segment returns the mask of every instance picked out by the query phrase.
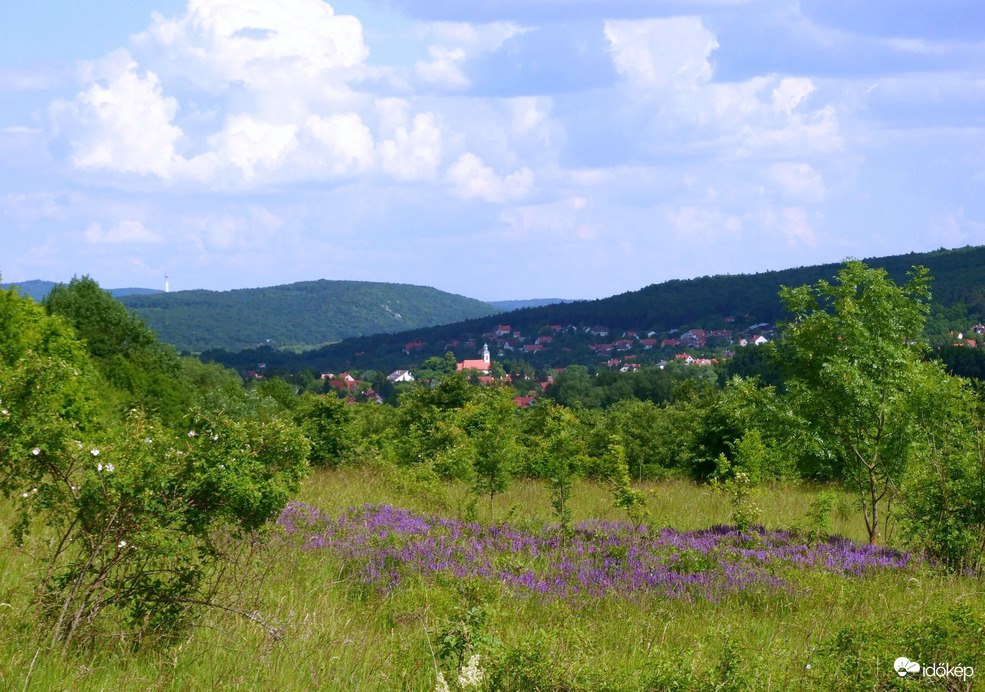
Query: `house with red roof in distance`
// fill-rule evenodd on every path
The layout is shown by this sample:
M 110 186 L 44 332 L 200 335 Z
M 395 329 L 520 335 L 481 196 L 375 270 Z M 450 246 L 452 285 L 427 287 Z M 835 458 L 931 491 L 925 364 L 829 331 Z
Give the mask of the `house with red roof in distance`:
M 349 381 L 339 378 L 337 379 L 332 379 L 328 380 L 329 386 L 335 389 L 348 392 L 355 392 L 358 384 L 356 381 Z
M 512 330 L 511 325 L 497 325 L 494 331 L 494 335 L 502 337 L 511 334 Z
M 679 341 L 681 345 L 697 347 L 702 347 L 705 345 L 707 334 L 704 329 L 691 329 L 680 337 Z
M 529 353 L 535 353 L 542 352 L 545 347 L 541 344 L 529 344 L 524 346 L 524 352 Z
M 334 373 L 329 372 L 321 373 L 321 380 L 330 380 L 337 379 L 346 381 L 351 383 L 356 381 L 354 377 L 347 373 L 342 373 L 338 375 Z
M 654 348 L 658 343 L 656 339 L 641 339 L 640 342 L 644 349 L 644 350 L 648 350 Z
M 542 336 L 535 339 L 535 344 L 549 344 L 553 342 L 553 337 L 549 336 Z
M 677 346 L 681 343 L 677 339 L 670 338 L 664 339 L 661 343 L 661 347 Z
M 621 360 L 617 358 L 614 358 L 607 361 L 606 365 L 611 368 L 619 366 L 621 362 Z
M 563 327 L 559 325 L 547 325 L 540 331 L 549 330 L 555 333 L 562 331 Z
M 405 354 L 409 354 L 414 351 L 418 351 L 423 349 L 426 343 L 418 341 L 406 343 L 404 349 L 403 349 Z
M 497 381 L 496 378 L 490 375 L 481 375 L 476 378 L 481 384 L 486 385 L 493 385 Z
M 515 397 L 511 400 L 520 408 L 529 408 L 534 402 L 536 397 L 530 396 L 522 396 L 518 397 Z
M 620 351 L 624 351 L 631 350 L 634 344 L 633 340 L 629 339 L 622 339 L 614 342 L 615 349 Z
M 487 375 L 491 372 L 491 359 L 488 345 L 484 344 L 481 359 L 467 359 L 461 362 L 457 363 L 457 371 L 461 372 L 466 371 L 478 371 Z
M 598 336 L 607 336 L 609 333 L 609 328 L 601 325 L 596 325 L 590 329 L 590 334 Z

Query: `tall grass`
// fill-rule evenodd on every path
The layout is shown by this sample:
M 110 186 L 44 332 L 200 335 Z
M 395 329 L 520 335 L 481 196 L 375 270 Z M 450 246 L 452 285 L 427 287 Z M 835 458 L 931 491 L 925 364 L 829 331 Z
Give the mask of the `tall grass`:
M 882 572 L 861 579 L 817 571 L 790 575 L 790 590 L 752 590 L 712 600 L 674 600 L 642 594 L 632 598 L 543 598 L 510 592 L 488 582 L 411 576 L 390 592 L 352 577 L 350 565 L 328 552 L 299 550 L 293 541 L 274 538 L 264 559 L 270 575 L 260 583 L 263 619 L 278 630 L 272 633 L 231 612 L 212 611 L 186 636 L 172 643 L 146 643 L 138 649 L 124 633 L 109 633 L 64 658 L 40 645 L 32 615 L 29 590 L 30 548 L 14 550 L 6 534 L 0 561 L 0 600 L 13 607 L 0 607 L 0 688 L 20 690 L 242 690 L 434 690 L 438 642 L 471 607 L 487 615 L 482 632 L 491 643 L 483 651 L 487 673 L 503 689 L 635 690 L 690 689 L 706 690 L 895 689 L 905 685 L 891 669 L 894 658 L 905 655 L 920 662 L 985 663 L 985 598 L 981 582 L 965 577 L 944 575 L 925 565 L 912 572 Z M 465 486 L 418 484 L 383 468 L 316 472 L 305 484 L 301 499 L 333 515 L 355 505 L 387 503 L 419 512 L 486 520 L 487 504 L 471 505 Z M 643 485 L 652 523 L 687 531 L 730 522 L 728 498 L 708 488 L 678 481 Z M 800 525 L 818 489 L 807 484 L 758 487 L 755 495 L 768 529 Z M 547 488 L 537 482 L 519 482 L 496 499 L 496 518 L 534 525 L 553 521 Z M 574 522 L 586 519 L 623 520 L 604 484 L 578 482 L 570 502 Z M 850 495 L 839 490 L 832 519 L 834 532 L 861 540 L 865 534 Z

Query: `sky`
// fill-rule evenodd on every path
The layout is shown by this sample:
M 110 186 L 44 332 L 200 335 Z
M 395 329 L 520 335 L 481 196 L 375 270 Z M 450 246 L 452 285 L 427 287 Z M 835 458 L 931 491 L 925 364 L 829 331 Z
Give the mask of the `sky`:
M 605 297 L 671 279 L 750 272 L 985 243 L 985 15 L 978 0 L 343 0 L 88 0 L 0 2 L 0 274 L 4 282 L 93 276 L 103 287 L 162 287 L 168 273 L 171 290 L 244 288 L 318 279 L 350 279 L 421 284 L 484 300 Z

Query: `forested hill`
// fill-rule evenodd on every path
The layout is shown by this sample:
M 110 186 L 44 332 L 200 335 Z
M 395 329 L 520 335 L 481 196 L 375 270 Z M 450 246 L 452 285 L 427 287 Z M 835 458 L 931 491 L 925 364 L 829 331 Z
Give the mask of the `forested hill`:
M 6 290 L 12 287 L 16 287 L 21 295 L 29 296 L 38 302 L 42 301 L 48 294 L 54 286 L 59 285 L 55 282 L 42 280 L 32 280 L 23 282 L 6 284 L 0 284 L 0 289 Z M 132 295 L 154 294 L 163 292 L 157 289 L 137 288 L 119 288 L 117 289 L 107 289 L 110 294 L 117 298 Z
M 496 301 L 488 301 L 489 304 L 504 311 L 510 311 L 525 308 L 530 308 L 539 307 L 561 303 L 569 303 L 574 301 L 567 299 L 551 298 L 545 299 L 510 300 Z
M 181 350 L 197 352 L 209 349 L 239 350 L 264 344 L 280 347 L 310 347 L 360 335 L 401 331 L 496 314 L 498 309 L 480 301 L 422 286 L 373 282 L 320 280 L 263 288 L 219 292 L 200 290 L 119 298 L 129 309 L 134 310 L 160 338 Z
M 535 337 L 545 325 L 605 326 L 616 334 L 628 329 L 662 332 L 692 328 L 717 329 L 776 322 L 785 318 L 778 294 L 780 287 L 809 284 L 834 277 L 841 264 L 835 263 L 754 274 L 709 276 L 686 280 L 674 280 L 603 299 L 522 309 L 488 318 L 470 320 L 426 329 L 417 329 L 391 334 L 351 339 L 301 355 L 271 352 L 233 354 L 209 353 L 218 361 L 242 368 L 259 360 L 284 370 L 354 367 L 386 370 L 392 367 L 407 367 L 431 355 L 440 354 L 446 346 L 491 332 L 497 324 L 506 323 L 513 329 Z M 985 246 L 865 259 L 866 264 L 884 268 L 896 283 L 906 282 L 908 271 L 916 264 L 930 269 L 937 322 L 932 317 L 931 328 L 940 328 L 949 313 L 957 318 L 985 316 Z M 546 358 L 535 355 L 532 360 L 563 366 L 566 357 Z M 422 343 L 424 348 L 412 353 L 404 353 L 407 343 Z M 472 357 L 463 345 L 450 348 L 460 357 Z

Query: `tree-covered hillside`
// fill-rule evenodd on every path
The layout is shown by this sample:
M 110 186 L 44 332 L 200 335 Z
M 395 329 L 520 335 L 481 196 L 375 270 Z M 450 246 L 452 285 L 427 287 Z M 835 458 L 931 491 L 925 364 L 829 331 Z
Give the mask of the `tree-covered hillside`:
M 181 350 L 196 352 L 212 349 L 239 350 L 265 343 L 279 347 L 310 347 L 360 335 L 401 331 L 496 314 L 497 309 L 480 301 L 421 286 L 370 282 L 321 280 L 263 288 L 217 292 L 201 290 L 120 298 L 128 308 L 135 311 L 163 340 Z
M 429 328 L 354 338 L 303 354 L 278 353 L 268 348 L 255 353 L 211 353 L 214 360 L 242 369 L 261 361 L 280 370 L 329 369 L 352 367 L 385 370 L 413 365 L 428 357 L 442 354 L 449 344 L 458 357 L 472 357 L 464 344 L 470 338 L 480 339 L 502 322 L 529 337 L 536 337 L 545 325 L 587 327 L 606 326 L 614 336 L 586 336 L 578 343 L 569 344 L 558 338 L 542 352 L 529 359 L 538 364 L 558 366 L 599 360 L 588 348 L 588 342 L 618 339 L 626 329 L 659 332 L 693 329 L 741 329 L 759 323 L 775 323 L 787 318 L 778 296 L 781 286 L 805 285 L 836 276 L 840 264 L 827 264 L 754 274 L 708 276 L 687 280 L 674 280 L 599 300 L 573 302 L 518 310 L 504 314 Z M 868 265 L 884 268 L 894 282 L 905 283 L 909 269 L 918 264 L 930 269 L 933 302 L 927 328 L 928 335 L 946 334 L 948 329 L 966 329 L 985 316 L 985 246 L 867 259 Z M 423 344 L 416 352 L 405 353 L 407 343 Z

